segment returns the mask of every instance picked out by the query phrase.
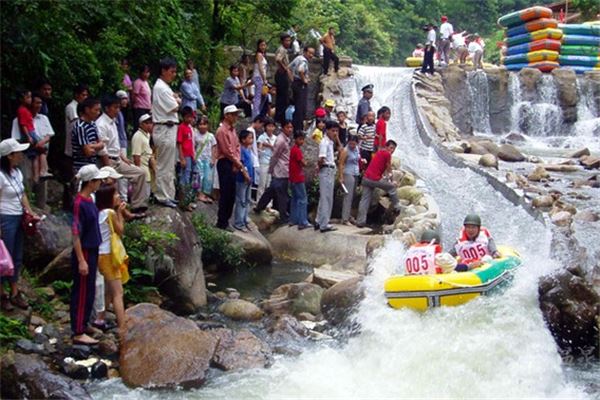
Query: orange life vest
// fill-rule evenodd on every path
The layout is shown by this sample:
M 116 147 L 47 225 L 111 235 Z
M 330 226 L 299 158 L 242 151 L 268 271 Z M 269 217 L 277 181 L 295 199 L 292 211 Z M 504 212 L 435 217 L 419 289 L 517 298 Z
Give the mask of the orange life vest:
M 406 275 L 420 275 L 442 273 L 442 269 L 435 264 L 435 255 L 441 253 L 442 249 L 439 244 L 419 243 L 410 247 L 407 251 L 404 257 L 403 264 Z
M 473 240 L 469 240 L 463 226 L 460 232 L 460 236 L 455 246 L 456 254 L 461 257 L 461 262 L 468 264 L 479 260 L 485 256 L 490 254 L 488 246 L 491 235 L 489 231 L 485 227 L 481 227 L 478 236 Z

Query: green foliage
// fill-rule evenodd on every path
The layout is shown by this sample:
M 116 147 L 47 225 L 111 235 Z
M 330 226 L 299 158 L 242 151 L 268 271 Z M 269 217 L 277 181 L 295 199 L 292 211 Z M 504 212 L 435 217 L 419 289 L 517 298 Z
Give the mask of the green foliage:
M 204 264 L 211 265 L 217 265 L 232 268 L 240 267 L 247 265 L 243 256 L 243 250 L 239 246 L 232 244 L 230 235 L 224 231 L 216 228 L 207 222 L 202 214 L 194 214 L 192 218 L 193 224 L 202 244 L 202 260 Z
M 179 238 L 173 233 L 157 230 L 145 224 L 138 222 L 130 222 L 125 225 L 125 233 L 122 238 L 124 246 L 129 256 L 129 271 L 130 279 L 124 286 L 124 297 L 126 302 L 133 303 L 147 302 L 148 296 L 157 292 L 157 288 L 153 285 L 154 273 L 148 269 L 148 255 L 163 257 L 167 248 L 173 245 Z
M 5 315 L 0 314 L 0 342 L 2 347 L 10 347 L 18 340 L 24 338 L 30 338 L 30 335 L 26 325 L 22 321 L 4 316 Z
M 45 291 L 41 288 L 35 288 L 34 290 L 37 296 L 36 301 L 29 301 L 30 305 L 35 312 L 45 319 L 51 319 L 54 314 L 54 310 L 50 302 L 52 300 Z
M 52 282 L 52 286 L 56 294 L 58 295 L 62 302 L 67 303 L 69 302 L 71 289 L 73 283 L 69 281 L 69 282 L 59 280 Z
M 600 2 L 597 0 L 571 0 L 571 7 L 578 9 L 581 13 L 584 21 L 592 20 L 596 19 L 596 17 L 600 12 Z

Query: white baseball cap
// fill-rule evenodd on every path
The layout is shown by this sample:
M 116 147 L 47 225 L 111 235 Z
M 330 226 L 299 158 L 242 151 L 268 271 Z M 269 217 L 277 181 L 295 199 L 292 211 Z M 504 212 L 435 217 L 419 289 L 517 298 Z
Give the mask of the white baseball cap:
M 30 144 L 28 143 L 19 143 L 16 139 L 10 138 L 3 140 L 0 144 L 0 157 L 6 156 L 12 153 L 24 151 L 29 148 Z
M 105 167 L 100 168 L 100 172 L 106 171 L 107 173 L 108 171 L 108 177 L 114 179 L 119 179 L 123 177 L 123 175 L 119 173 L 112 167 L 108 166 L 103 166 Z
M 128 93 L 126 91 L 122 90 L 118 90 L 116 93 L 116 96 L 121 99 L 125 98 L 129 98 Z
M 138 122 L 140 124 L 152 118 L 152 116 L 148 113 L 146 113 L 139 117 Z
M 79 171 L 76 176 L 81 182 L 85 182 L 93 180 L 105 179 L 105 178 L 109 177 L 109 172 L 105 170 L 103 171 L 99 170 L 95 164 L 89 164 L 82 167 Z
M 224 114 L 234 113 L 238 113 L 242 110 L 238 109 L 236 105 L 229 105 L 224 108 Z

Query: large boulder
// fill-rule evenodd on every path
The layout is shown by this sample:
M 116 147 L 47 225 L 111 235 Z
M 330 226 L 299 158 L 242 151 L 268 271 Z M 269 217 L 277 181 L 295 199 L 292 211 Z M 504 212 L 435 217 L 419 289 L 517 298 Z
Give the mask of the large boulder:
M 529 181 L 539 182 L 543 180 L 548 179 L 550 175 L 544 167 L 540 165 L 539 165 L 534 168 L 534 169 L 528 176 Z
M 417 188 L 412 186 L 405 186 L 397 188 L 397 192 L 398 198 L 402 200 L 406 200 L 410 202 L 410 204 L 418 204 L 423 196 L 423 192 Z
M 71 260 L 72 248 L 68 247 L 58 254 L 43 270 L 39 275 L 39 279 L 43 282 L 49 284 L 57 280 L 68 281 L 71 279 Z
M 537 69 L 533 68 L 524 68 L 518 73 L 521 85 L 522 101 L 534 101 L 537 97 L 537 86 L 538 82 L 541 78 L 542 72 Z
M 600 310 L 600 297 L 591 284 L 586 281 L 582 272 L 579 268 L 570 268 L 551 276 L 547 276 L 541 279 L 538 290 L 540 305 L 544 318 L 554 338 L 564 354 L 573 354 L 577 355 L 592 349 L 597 354 L 599 343 L 599 337 L 597 322 Z
M 280 286 L 274 290 L 269 299 L 263 302 L 263 308 L 269 312 L 276 313 L 289 313 L 297 316 L 302 313 L 309 313 L 316 315 L 320 313 L 320 308 L 321 299 L 324 289 L 315 284 L 304 282 L 299 283 L 285 284 Z
M 494 168 L 498 169 L 498 159 L 492 154 L 483 154 L 479 160 L 479 165 L 484 166 L 482 167 Z
M 471 98 L 468 85 L 466 72 L 464 69 L 454 65 L 450 65 L 447 69 L 442 70 L 442 76 L 446 97 L 454 99 L 450 104 L 450 110 L 452 117 L 454 123 L 461 133 L 466 134 L 472 134 L 473 130 L 471 119 Z
M 486 69 L 487 81 L 488 81 L 489 99 L 494 100 L 489 102 L 489 119 L 492 132 L 497 133 L 504 133 L 511 127 L 511 101 L 508 88 L 509 74 L 508 70 L 497 68 L 492 69 Z
M 362 277 L 356 277 L 341 282 L 325 290 L 321 299 L 321 311 L 328 321 L 335 325 L 344 325 L 349 322 L 349 318 L 354 311 L 356 307 L 364 297 L 364 289 L 362 285 Z
M 262 318 L 264 313 L 259 307 L 252 303 L 245 300 L 239 299 L 231 299 L 219 306 L 218 310 L 226 316 L 234 320 L 245 321 L 253 321 Z
M 153 229 L 175 234 L 178 239 L 170 246 L 166 248 L 164 254 L 157 254 L 150 252 L 147 258 L 147 266 L 155 272 L 155 280 L 161 293 L 170 299 L 173 306 L 173 310 L 179 313 L 193 313 L 198 307 L 205 306 L 207 302 L 203 269 L 201 257 L 202 253 L 202 247 L 189 216 L 175 209 L 163 207 L 159 208 L 152 208 L 144 222 Z
M 124 383 L 133 387 L 167 387 L 179 385 L 190 387 L 201 385 L 206 380 L 206 375 L 219 340 L 208 332 L 200 330 L 193 321 L 180 317 L 151 304 L 141 303 L 127 310 L 127 331 L 122 341 L 120 356 L 120 373 Z
M 71 226 L 69 221 L 71 216 L 64 214 L 46 214 L 46 218 L 38 224 L 38 230 L 34 237 L 26 237 L 24 252 L 24 265 L 36 271 L 41 271 L 66 248 L 70 248 L 72 244 Z
M 91 397 L 84 387 L 76 381 L 64 376 L 51 371 L 38 355 L 26 355 L 10 351 L 2 357 L 1 366 L 1 392 L 2 398 L 9 399 L 68 399 L 78 400 L 91 399 Z
M 321 233 L 312 229 L 305 229 L 300 231 L 295 227 L 282 226 L 268 236 L 276 257 L 283 259 L 305 263 L 317 267 L 327 263 L 340 270 L 353 270 L 359 273 L 364 273 L 366 259 L 364 251 L 366 244 L 374 236 L 369 234 L 371 229 L 352 226 L 339 225 L 337 231 Z
M 247 329 L 243 329 L 238 332 L 234 332 L 228 329 L 218 328 L 210 331 L 210 334 L 218 338 L 218 344 L 212 360 L 213 366 L 226 371 L 254 368 L 262 368 L 270 366 L 272 362 L 272 354 L 268 345 Z
M 246 232 L 235 230 L 232 235 L 232 243 L 241 247 L 244 253 L 244 259 L 249 263 L 253 263 L 259 265 L 266 265 L 271 263 L 273 257 L 271 245 L 261 233 L 258 228 L 254 223 L 250 223 L 252 231 Z
M 501 160 L 509 162 L 517 162 L 526 160 L 525 156 L 519 151 L 519 149 L 512 145 L 508 144 L 501 145 L 497 156 Z
M 566 123 L 573 123 L 577 121 L 577 104 L 579 100 L 577 85 L 577 77 L 574 70 L 566 68 L 559 68 L 552 71 L 552 76 L 554 77 L 554 81 L 557 88 L 559 104 L 562 110 L 563 120 Z

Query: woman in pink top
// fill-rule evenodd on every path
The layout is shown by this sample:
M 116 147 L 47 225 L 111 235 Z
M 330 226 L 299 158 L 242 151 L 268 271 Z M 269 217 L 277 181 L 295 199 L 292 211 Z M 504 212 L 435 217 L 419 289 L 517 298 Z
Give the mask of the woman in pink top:
M 151 106 L 151 98 L 152 92 L 148 80 L 150 76 L 150 68 L 148 65 L 144 65 L 141 70 L 139 77 L 133 82 L 132 99 L 132 103 L 134 114 L 134 133 L 138 128 L 138 121 L 141 116 L 150 112 Z

